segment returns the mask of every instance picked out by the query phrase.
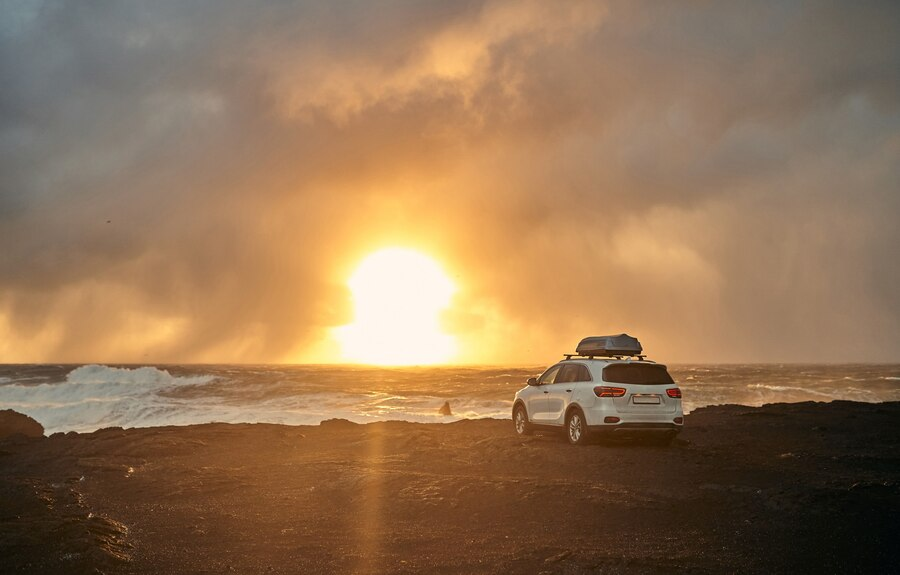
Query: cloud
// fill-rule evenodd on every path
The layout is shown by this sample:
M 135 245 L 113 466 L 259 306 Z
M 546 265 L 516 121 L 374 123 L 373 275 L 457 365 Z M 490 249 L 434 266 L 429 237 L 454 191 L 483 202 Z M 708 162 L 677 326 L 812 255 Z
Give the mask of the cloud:
M 364 48 L 348 54 L 346 50 L 322 52 L 321 46 L 295 42 L 301 30 L 269 43 L 254 53 L 254 61 L 274 79 L 272 90 L 286 116 L 310 119 L 322 113 L 341 124 L 379 105 L 397 109 L 417 98 L 452 97 L 471 105 L 472 98 L 488 83 L 502 83 L 505 96 L 515 100 L 517 83 L 526 72 L 521 67 L 524 55 L 573 40 L 596 29 L 604 12 L 600 4 L 577 2 L 556 5 L 530 0 L 522 2 L 492 1 L 433 26 L 407 32 L 408 18 L 392 16 L 390 32 L 368 43 Z M 494 65 L 498 52 L 504 49 L 513 49 L 520 57 L 510 58 L 499 68 Z
M 378 3 L 121 2 L 108 6 L 47 2 L 4 2 L 0 37 L 0 309 L 0 361 L 271 361 L 328 359 L 327 330 L 351 320 L 346 282 L 355 263 L 379 247 L 398 243 L 436 254 L 461 285 L 447 323 L 457 332 L 467 360 L 544 362 L 589 333 L 626 330 L 638 334 L 655 356 L 674 361 L 895 360 L 900 327 L 897 265 L 900 167 L 900 12 L 894 3 L 686 3 L 398 2 Z

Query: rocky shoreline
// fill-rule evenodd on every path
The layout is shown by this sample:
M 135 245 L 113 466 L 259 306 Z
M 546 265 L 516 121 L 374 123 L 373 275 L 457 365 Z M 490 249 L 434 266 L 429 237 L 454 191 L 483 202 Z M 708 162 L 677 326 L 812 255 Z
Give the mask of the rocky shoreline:
M 0 560 L 2 573 L 566 573 L 889 572 L 900 563 L 900 403 L 873 404 L 835 402 L 701 408 L 688 416 L 684 433 L 668 448 L 631 442 L 603 443 L 575 449 L 553 434 L 517 439 L 508 420 L 470 420 L 450 424 L 376 423 L 361 425 L 335 419 L 317 426 L 223 424 L 135 429 L 110 428 L 92 433 L 30 437 L 19 433 L 0 439 Z

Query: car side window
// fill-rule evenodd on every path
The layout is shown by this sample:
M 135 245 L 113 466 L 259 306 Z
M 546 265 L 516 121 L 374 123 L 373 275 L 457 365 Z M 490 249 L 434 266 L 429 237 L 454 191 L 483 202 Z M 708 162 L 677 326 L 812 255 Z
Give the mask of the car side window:
M 539 384 L 542 385 L 554 383 L 556 378 L 559 373 L 562 366 L 557 365 L 548 369 L 539 379 Z
M 558 376 L 556 379 L 556 383 L 566 383 L 574 381 L 573 377 L 575 376 L 575 365 L 567 364 L 562 367 Z
M 590 375 L 586 367 L 580 364 L 566 364 L 562 369 L 560 373 L 556 379 L 556 383 L 567 383 L 574 382 L 591 381 Z
M 580 364 L 576 366 L 577 372 L 573 381 L 578 382 L 589 382 L 593 380 L 588 369 L 585 365 Z

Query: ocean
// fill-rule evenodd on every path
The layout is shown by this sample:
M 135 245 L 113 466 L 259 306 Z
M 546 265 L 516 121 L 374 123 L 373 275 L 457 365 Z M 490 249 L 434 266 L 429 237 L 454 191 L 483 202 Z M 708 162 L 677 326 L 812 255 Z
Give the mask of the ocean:
M 315 424 L 330 418 L 342 418 L 361 423 L 384 420 L 404 420 L 422 422 L 451 422 L 463 418 L 509 418 L 514 392 L 523 387 L 526 378 L 541 373 L 543 366 L 497 367 L 419 367 L 387 368 L 358 366 L 260 365 L 0 365 L 0 409 L 12 409 L 31 416 L 45 427 L 46 432 L 89 432 L 109 426 L 140 427 L 225 422 Z M 755 364 L 751 365 L 669 365 L 670 372 L 683 391 L 685 412 L 709 405 L 730 404 L 757 406 L 769 403 L 844 400 L 866 402 L 900 401 L 900 365 L 848 364 L 841 365 Z M 453 415 L 440 415 L 439 410 L 448 401 Z

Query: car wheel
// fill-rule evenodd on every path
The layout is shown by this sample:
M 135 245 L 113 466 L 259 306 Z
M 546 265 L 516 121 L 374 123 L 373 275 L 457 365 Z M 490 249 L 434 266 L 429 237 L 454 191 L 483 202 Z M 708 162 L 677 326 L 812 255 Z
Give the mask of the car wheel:
M 567 439 L 571 445 L 584 445 L 588 443 L 589 439 L 589 433 L 584 415 L 581 409 L 576 407 L 569 412 L 566 418 L 566 424 L 565 426 Z
M 528 420 L 525 408 L 521 405 L 517 405 L 514 410 L 513 419 L 517 435 L 522 436 L 532 435 L 533 431 L 532 428 Z

